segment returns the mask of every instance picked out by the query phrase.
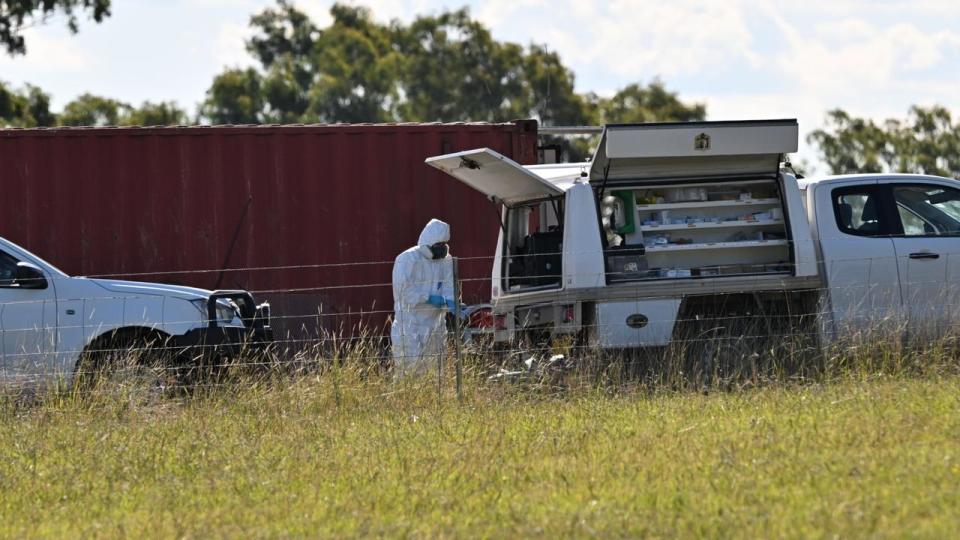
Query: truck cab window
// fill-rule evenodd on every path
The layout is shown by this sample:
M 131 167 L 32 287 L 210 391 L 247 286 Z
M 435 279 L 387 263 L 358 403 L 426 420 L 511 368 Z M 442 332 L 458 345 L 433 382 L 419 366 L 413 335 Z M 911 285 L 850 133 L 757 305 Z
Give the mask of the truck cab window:
M 16 259 L 4 252 L 0 251 L 0 287 L 9 287 L 15 280 L 18 261 Z
M 860 236 L 888 236 L 888 229 L 882 218 L 881 206 L 879 191 L 876 186 L 872 185 L 834 191 L 834 208 L 837 224 L 840 230 L 845 233 Z
M 505 263 L 503 271 L 506 291 L 513 291 L 535 287 L 540 288 L 559 287 L 561 283 L 563 228 L 563 200 L 558 198 L 510 207 L 507 213 L 507 230 L 505 246 Z
M 950 188 L 934 185 L 900 185 L 893 188 L 894 198 L 905 236 L 955 236 L 960 235 L 960 192 Z

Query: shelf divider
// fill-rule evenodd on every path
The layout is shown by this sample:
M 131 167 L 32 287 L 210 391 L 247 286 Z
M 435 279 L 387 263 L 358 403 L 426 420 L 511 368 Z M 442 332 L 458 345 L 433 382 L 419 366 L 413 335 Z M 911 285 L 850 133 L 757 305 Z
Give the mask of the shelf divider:
M 782 246 L 788 245 L 788 241 L 784 239 L 776 239 L 774 240 L 753 240 L 733 242 L 720 242 L 700 243 L 647 246 L 645 249 L 647 254 L 677 251 L 710 250 L 723 249 L 750 248 L 756 248 Z
M 699 229 L 710 229 L 740 227 L 764 226 L 773 225 L 784 225 L 784 220 L 763 220 L 747 221 L 740 220 L 736 221 L 724 221 L 719 223 L 709 222 L 686 224 L 652 225 L 641 225 L 641 231 L 646 232 Z
M 739 200 L 711 201 L 698 201 L 667 203 L 649 204 L 636 204 L 635 207 L 639 210 L 656 210 L 682 208 L 702 208 L 725 207 L 750 206 L 759 206 L 780 205 L 780 199 L 776 198 L 768 198 L 764 199 L 752 199 L 743 201 Z

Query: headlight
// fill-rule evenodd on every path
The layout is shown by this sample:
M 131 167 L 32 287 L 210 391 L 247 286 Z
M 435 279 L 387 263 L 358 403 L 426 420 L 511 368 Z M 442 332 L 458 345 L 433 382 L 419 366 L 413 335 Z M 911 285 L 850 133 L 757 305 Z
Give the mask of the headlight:
M 238 306 L 233 301 L 226 299 L 218 299 L 216 305 L 216 322 L 222 324 L 228 324 L 235 323 L 242 324 Z M 204 321 L 208 321 L 208 314 L 207 309 L 208 303 L 208 299 L 197 299 L 189 301 L 199 310 Z

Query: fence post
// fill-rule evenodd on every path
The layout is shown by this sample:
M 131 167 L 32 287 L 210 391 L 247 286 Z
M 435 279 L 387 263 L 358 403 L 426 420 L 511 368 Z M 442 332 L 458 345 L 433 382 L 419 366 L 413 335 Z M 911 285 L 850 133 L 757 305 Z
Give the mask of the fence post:
M 455 309 L 454 317 L 455 345 L 456 390 L 458 401 L 462 401 L 462 345 L 463 333 L 461 323 L 461 289 L 459 277 L 458 258 L 454 257 L 453 262 L 454 295 Z

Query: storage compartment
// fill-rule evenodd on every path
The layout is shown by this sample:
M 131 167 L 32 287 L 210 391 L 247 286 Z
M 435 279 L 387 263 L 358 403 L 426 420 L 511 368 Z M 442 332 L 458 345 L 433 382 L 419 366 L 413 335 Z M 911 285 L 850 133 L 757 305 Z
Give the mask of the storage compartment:
M 508 208 L 506 219 L 505 266 L 503 270 L 505 290 L 512 291 L 534 288 L 554 288 L 560 286 L 562 279 L 562 254 L 563 246 L 562 199 L 558 198 Z
M 525 242 L 526 254 L 524 258 L 523 274 L 526 279 L 526 283 L 531 286 L 544 286 L 559 282 L 561 278 L 562 251 L 562 231 L 553 230 L 547 232 L 535 233 L 526 237 Z
M 789 273 L 791 269 L 789 241 L 781 196 L 778 183 L 771 179 L 717 181 L 645 186 L 630 190 L 634 194 L 635 230 L 628 234 L 619 234 L 618 229 L 603 222 L 609 246 L 606 254 L 608 278 L 612 281 L 717 277 L 722 276 L 779 273 Z M 642 262 L 635 260 L 635 269 L 623 255 L 624 250 L 636 255 L 637 250 L 642 250 Z M 610 197 L 605 197 L 602 206 L 604 214 L 609 214 Z M 622 198 L 623 188 L 618 187 L 618 199 Z
M 645 254 L 645 250 L 642 246 L 638 248 L 629 246 L 619 246 L 608 250 L 609 275 L 613 278 L 621 280 L 646 278 L 655 276 L 655 274 L 651 274 Z
M 595 340 L 593 345 L 602 348 L 625 348 L 659 346 L 667 345 L 670 341 L 676 321 L 681 301 L 677 299 L 665 299 L 661 300 L 647 300 L 604 302 L 596 304 L 596 323 L 594 332 Z

